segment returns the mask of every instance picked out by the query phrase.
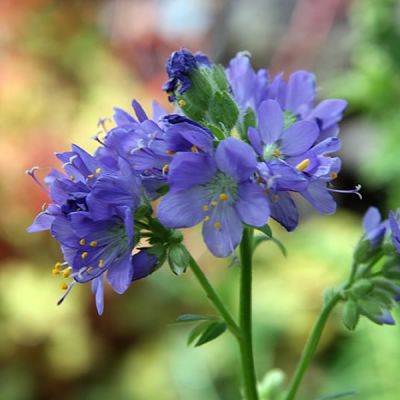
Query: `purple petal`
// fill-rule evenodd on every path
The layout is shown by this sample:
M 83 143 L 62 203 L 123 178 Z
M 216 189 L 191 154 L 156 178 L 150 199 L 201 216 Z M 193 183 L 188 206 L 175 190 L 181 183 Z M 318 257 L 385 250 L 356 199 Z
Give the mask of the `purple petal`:
M 133 274 L 133 270 L 130 253 L 128 252 L 123 256 L 113 262 L 109 268 L 107 274 L 107 280 L 116 293 L 121 294 L 127 290 L 131 283 Z
M 329 99 L 321 102 L 312 112 L 311 117 L 317 120 L 322 130 L 328 129 L 334 125 L 342 119 L 343 113 L 348 104 L 345 100 L 337 99 Z
M 257 111 L 258 119 L 258 127 L 263 143 L 269 145 L 275 143 L 281 135 L 284 125 L 284 115 L 279 105 L 279 103 L 273 100 L 267 100 L 262 103 Z
M 227 138 L 220 142 L 216 151 L 215 159 L 219 170 L 229 175 L 239 182 L 247 179 L 255 172 L 257 163 L 256 159 L 256 155 L 253 149 L 247 144 L 236 138 Z
M 283 192 L 279 192 L 275 195 L 269 195 L 270 201 L 271 217 L 283 226 L 287 231 L 291 232 L 298 226 L 299 216 L 297 208 L 294 202 L 289 193 Z
M 312 107 L 315 97 L 315 76 L 307 71 L 298 71 L 290 75 L 287 86 L 285 109 L 294 113 L 295 114 L 302 114 Z
M 252 127 L 251 126 L 248 130 L 248 133 L 247 133 L 249 141 L 255 151 L 260 155 L 262 155 L 263 151 L 263 148 L 259 132 L 258 130 Z
M 320 214 L 334 214 L 336 210 L 336 203 L 334 199 L 326 187 L 326 182 L 315 181 L 315 182 L 310 183 L 307 189 L 301 193 L 317 210 Z
M 132 101 L 132 106 L 139 121 L 140 122 L 142 122 L 148 120 L 148 118 L 145 112 L 140 104 L 135 100 Z
M 157 211 L 160 222 L 169 228 L 187 228 L 198 224 L 204 219 L 205 213 L 203 210 L 204 205 L 208 204 L 208 196 L 206 190 L 198 185 L 190 189 L 177 192 L 168 192 L 161 200 Z
M 255 184 L 247 181 L 239 186 L 237 195 L 238 197 L 235 203 L 235 208 L 242 221 L 247 224 L 258 227 L 262 226 L 266 224 L 270 215 L 270 210 L 267 197 L 261 188 Z
M 379 210 L 375 207 L 369 207 L 363 218 L 363 227 L 366 232 L 369 232 L 376 228 L 377 228 L 381 221 L 381 216 Z
M 203 224 L 203 238 L 209 250 L 217 257 L 226 257 L 232 254 L 242 238 L 243 227 L 239 217 L 233 207 L 221 201 L 211 212 L 210 219 Z
M 299 155 L 307 151 L 315 142 L 319 134 L 318 126 L 314 123 L 307 121 L 300 121 L 295 123 L 283 132 L 281 139 L 281 149 L 282 153 L 288 156 L 294 156 Z
M 294 191 L 298 192 L 306 189 L 308 185 L 308 181 L 304 174 L 284 162 L 278 160 L 274 160 L 267 163 L 271 174 L 272 183 L 274 188 L 279 191 Z
M 27 228 L 27 232 L 31 233 L 36 232 L 42 231 L 50 229 L 55 217 L 54 215 L 50 215 L 45 211 L 37 215 L 32 224 L 32 225 Z
M 98 314 L 98 315 L 102 315 L 104 310 L 104 279 L 103 275 L 102 275 L 92 281 L 92 291 L 95 296 L 95 301 Z
M 118 126 L 122 126 L 127 124 L 136 123 L 138 122 L 132 117 L 132 116 L 122 109 L 118 108 L 119 107 L 114 107 L 114 111 L 113 118 L 115 122 Z
M 392 240 L 393 244 L 398 252 L 400 253 L 400 230 L 399 225 L 397 221 L 395 213 L 392 211 L 390 211 L 389 216 L 390 226 L 392 233 Z
M 216 168 L 215 161 L 208 155 L 200 153 L 182 153 L 176 155 L 170 165 L 168 180 L 170 186 L 170 190 L 174 192 L 177 191 L 189 189 L 194 186 L 207 183 L 216 174 Z
M 142 249 L 139 253 L 135 254 L 132 258 L 133 271 L 133 275 L 132 279 L 133 281 L 141 279 L 149 275 L 153 272 L 158 260 L 157 261 L 157 257 L 149 253 L 146 249 Z

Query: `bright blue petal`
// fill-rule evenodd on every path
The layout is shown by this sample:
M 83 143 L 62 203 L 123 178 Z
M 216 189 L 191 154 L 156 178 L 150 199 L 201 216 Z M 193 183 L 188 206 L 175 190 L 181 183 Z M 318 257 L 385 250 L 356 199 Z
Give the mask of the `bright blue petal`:
M 306 71 L 297 71 L 290 75 L 287 85 L 286 92 L 286 97 L 285 110 L 290 111 L 295 114 L 301 114 L 311 108 L 313 104 L 315 97 L 315 77 L 313 74 Z
M 271 217 L 283 226 L 286 230 L 290 232 L 294 230 L 297 226 L 299 221 L 299 216 L 297 208 L 294 202 L 289 193 L 283 192 L 279 192 L 275 195 L 270 195 L 269 197 L 270 201 Z
M 282 132 L 284 125 L 284 115 L 278 102 L 271 100 L 267 100 L 262 103 L 257 111 L 258 119 L 258 129 L 261 135 L 262 140 L 264 144 L 270 145 L 276 142 L 280 136 Z
M 280 148 L 282 153 L 288 156 L 295 156 L 304 153 L 311 148 L 311 147 L 315 142 L 319 134 L 319 130 L 316 124 L 312 122 L 306 121 L 298 121 L 292 125 L 284 131 L 281 137 L 281 144 Z
M 129 287 L 131 283 L 133 275 L 133 269 L 130 252 L 127 252 L 126 254 L 119 258 L 114 261 L 109 268 L 107 274 L 107 280 L 116 293 L 120 294 L 124 293 Z
M 240 182 L 246 180 L 255 172 L 257 164 L 255 152 L 249 145 L 236 138 L 227 138 L 220 142 L 217 148 L 215 157 L 218 169 Z
M 381 221 L 381 216 L 379 210 L 375 207 L 369 207 L 363 218 L 363 227 L 366 232 L 369 232 L 378 227 Z
M 92 291 L 95 297 L 95 301 L 98 314 L 98 315 L 102 315 L 104 311 L 104 278 L 102 274 L 101 276 L 97 278 L 92 281 Z
M 333 197 L 327 189 L 326 182 L 315 181 L 310 183 L 306 191 L 301 192 L 302 196 L 307 200 L 316 208 L 319 213 L 324 214 L 334 214 L 336 210 L 336 203 Z

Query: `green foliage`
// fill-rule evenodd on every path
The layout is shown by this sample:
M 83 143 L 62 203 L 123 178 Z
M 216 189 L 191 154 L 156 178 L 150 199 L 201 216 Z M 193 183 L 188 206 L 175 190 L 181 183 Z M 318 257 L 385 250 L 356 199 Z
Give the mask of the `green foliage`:
M 227 326 L 224 322 L 220 321 L 206 321 L 208 322 L 203 322 L 196 326 L 191 332 L 189 336 L 187 341 L 188 345 L 194 344 L 195 347 L 197 347 L 207 343 L 215 339 L 221 335 L 227 330 Z

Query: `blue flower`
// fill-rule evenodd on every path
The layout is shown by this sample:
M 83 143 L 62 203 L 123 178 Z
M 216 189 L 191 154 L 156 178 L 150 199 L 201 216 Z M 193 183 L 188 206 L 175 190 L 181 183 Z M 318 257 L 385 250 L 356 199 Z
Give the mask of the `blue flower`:
M 395 211 L 397 212 L 391 211 L 390 210 L 389 216 L 389 220 L 392 236 L 392 241 L 394 246 L 398 253 L 400 253 L 400 225 L 399 221 L 400 219 L 399 210 Z
M 365 231 L 365 239 L 370 241 L 372 246 L 375 247 L 380 246 L 384 238 L 388 225 L 388 220 L 382 221 L 381 216 L 379 210 L 375 207 L 369 207 L 363 218 L 363 227 Z
M 56 155 L 63 163 L 65 174 L 54 170 L 44 179 L 52 202 L 38 215 L 28 231 L 33 232 L 49 229 L 54 238 L 60 243 L 65 262 L 56 264 L 53 270 L 53 275 L 61 275 L 65 278 L 73 278 L 69 284 L 63 282 L 61 286 L 66 292 L 59 302 L 60 304 L 76 283 L 85 283 L 91 281 L 99 314 L 104 311 L 103 284 L 105 273 L 107 271 L 107 281 L 117 293 L 122 293 L 128 288 L 132 281 L 144 277 L 154 270 L 157 260 L 149 254 L 140 255 L 141 251 L 133 257 L 132 253 L 136 245 L 136 236 L 134 232 L 134 215 L 141 202 L 142 189 L 140 180 L 124 159 L 118 159 L 118 169 L 111 169 L 77 146 L 73 145 L 72 151 Z M 30 174 L 36 179 L 33 170 Z
M 169 100 L 173 102 L 176 98 L 174 92 L 178 91 L 180 95 L 184 93 L 190 89 L 192 83 L 190 77 L 190 73 L 201 66 L 211 67 L 208 59 L 204 54 L 199 52 L 193 55 L 189 50 L 184 48 L 180 50 L 173 52 L 166 63 L 166 71 L 168 75 L 168 79 L 163 86 L 163 90 L 169 94 Z
M 162 198 L 158 210 L 158 217 L 163 224 L 170 228 L 184 228 L 193 226 L 203 221 L 203 237 L 209 249 L 215 256 L 225 257 L 231 254 L 240 242 L 243 230 L 242 222 L 256 227 L 263 226 L 268 220 L 270 213 L 267 198 L 260 187 L 253 180 L 257 166 L 256 155 L 249 145 L 234 138 L 227 138 L 219 143 L 215 154 L 195 153 L 185 153 L 177 154 L 171 163 L 168 177 L 170 188 L 169 193 Z

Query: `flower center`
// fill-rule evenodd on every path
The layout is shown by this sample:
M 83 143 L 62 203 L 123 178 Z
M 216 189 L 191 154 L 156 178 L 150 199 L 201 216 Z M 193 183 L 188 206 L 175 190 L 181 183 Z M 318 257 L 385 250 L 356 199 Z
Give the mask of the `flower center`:
M 282 154 L 280 149 L 279 149 L 278 145 L 274 143 L 275 144 L 264 146 L 263 153 L 263 158 L 265 161 L 269 161 L 273 159 L 274 158 L 281 158 Z
M 209 196 L 211 198 L 215 201 L 221 200 L 222 201 L 226 201 L 233 200 L 236 196 L 238 185 L 236 181 L 231 177 L 221 172 L 217 172 L 217 174 L 205 185 Z

